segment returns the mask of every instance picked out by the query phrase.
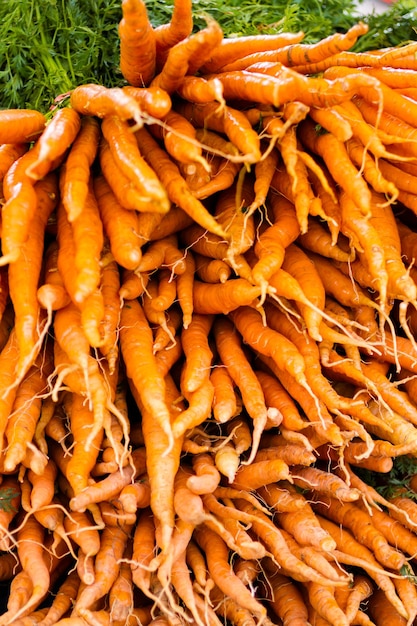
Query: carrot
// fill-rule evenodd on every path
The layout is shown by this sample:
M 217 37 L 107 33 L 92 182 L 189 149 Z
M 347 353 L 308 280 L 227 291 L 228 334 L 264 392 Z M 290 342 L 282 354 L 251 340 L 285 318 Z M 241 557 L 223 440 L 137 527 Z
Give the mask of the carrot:
M 267 577 L 271 598 L 268 598 L 268 603 L 276 616 L 280 618 L 285 626 L 288 626 L 307 623 L 308 619 L 308 612 L 306 607 L 300 590 L 292 580 L 278 571 L 272 573 L 268 573 Z
M 95 116 L 101 118 L 111 115 L 117 115 L 123 120 L 133 120 L 139 127 L 142 125 L 144 115 L 139 105 L 135 99 L 118 87 L 108 88 L 104 86 L 91 83 L 77 86 L 70 94 L 70 104 L 80 115 Z
M 258 61 L 280 63 L 289 67 L 305 64 L 308 60 L 309 63 L 315 63 L 342 50 L 347 50 L 355 44 L 359 36 L 364 34 L 368 31 L 368 27 L 364 22 L 359 22 L 352 27 L 345 33 L 335 33 L 313 44 L 307 44 L 295 42 L 278 48 L 259 52 L 250 53 L 243 56 L 236 62 L 222 66 L 222 71 L 241 70 Z
M 174 162 L 168 157 L 163 149 L 159 147 L 157 143 L 145 129 L 141 129 L 135 133 L 140 150 L 156 173 L 167 192 L 169 199 L 174 203 L 178 205 L 191 217 L 204 228 L 227 239 L 226 235 L 206 209 L 193 195 L 187 186 L 178 169 Z
M 194 312 L 201 314 L 216 314 L 223 313 L 227 314 L 241 306 L 248 306 L 253 304 L 261 294 L 261 288 L 257 286 L 251 285 L 249 281 L 244 278 L 233 278 L 224 283 L 214 284 L 203 283 L 195 279 L 193 288 L 194 306 Z
M 17 533 L 17 550 L 19 559 L 23 569 L 28 575 L 32 583 L 33 587 L 30 599 L 26 602 L 17 610 L 3 613 L 0 619 L 0 623 L 5 624 L 10 623 L 9 619 L 16 619 L 32 608 L 36 608 L 47 594 L 50 584 L 50 573 L 44 559 L 44 530 L 33 516 L 29 516 L 24 525 Z
M 282 426 L 292 431 L 299 431 L 306 427 L 306 421 L 301 417 L 300 413 L 294 401 L 286 390 L 281 384 L 278 379 L 267 372 L 256 370 L 256 375 L 262 387 L 267 405 L 276 409 L 282 414 Z
M 8 170 L 16 160 L 22 156 L 28 149 L 28 144 L 22 142 L 20 143 L 8 143 L 0 144 L 0 181 L 2 181 Z
M 78 545 L 86 557 L 90 557 L 96 555 L 100 547 L 100 536 L 99 531 L 93 524 L 90 515 L 86 512 L 72 511 L 70 515 L 65 516 L 64 525 L 67 535 Z
M 209 164 L 202 154 L 202 148 L 196 137 L 196 130 L 192 124 L 182 115 L 171 109 L 161 120 L 162 125 L 156 124 L 150 126 L 150 130 L 155 137 L 162 140 L 169 155 L 178 163 L 185 165 L 185 169 L 187 173 L 192 174 L 196 163 L 201 164 L 206 171 L 210 170 Z
M 160 119 L 164 117 L 168 113 L 172 106 L 172 102 L 169 94 L 159 88 L 147 87 L 134 87 L 130 85 L 122 87 L 122 88 L 125 93 L 137 101 L 143 111 L 147 113 L 150 117 Z
M 368 602 L 370 616 L 374 621 L 382 626 L 406 626 L 407 622 L 407 617 L 399 613 L 397 609 L 392 604 L 382 590 L 378 589 L 372 594 Z
M 353 255 L 352 251 L 348 250 L 334 242 L 332 234 L 328 228 L 320 222 L 311 217 L 308 221 L 308 227 L 307 232 L 300 235 L 299 241 L 304 250 L 310 251 L 330 259 L 335 259 L 336 261 L 347 262 L 351 260 Z
M 109 527 L 105 527 L 102 532 L 100 549 L 95 558 L 95 579 L 93 583 L 84 587 L 78 595 L 74 607 L 75 616 L 83 609 L 92 607 L 95 602 L 106 595 L 110 590 L 113 583 L 117 578 L 120 568 L 120 559 L 122 558 L 127 541 L 130 528 L 122 525 L 121 527 L 115 526 Z
M 220 81 L 216 78 L 206 80 L 203 76 L 188 75 L 183 78 L 181 83 L 177 88 L 176 93 L 184 100 L 191 102 L 202 104 L 208 103 L 216 100 L 220 105 L 224 106 L 225 102 L 222 93 L 222 87 Z
M 263 68 L 261 62 L 251 66 L 254 71 L 242 70 L 227 71 L 207 76 L 219 78 L 223 86 L 223 95 L 226 100 L 242 100 L 279 107 L 295 100 L 299 101 L 308 106 L 316 106 L 322 108 L 330 107 L 350 99 L 357 94 L 375 102 L 382 103 L 382 96 L 379 81 L 370 76 L 357 73 L 331 80 L 323 78 L 315 78 L 303 76 L 295 71 L 280 64 L 267 64 Z
M 210 369 L 213 355 L 208 342 L 208 337 L 212 324 L 214 320 L 213 316 L 205 316 L 194 314 L 187 328 L 183 329 L 181 336 L 181 341 L 186 359 L 182 373 L 182 387 L 188 392 L 196 391 L 204 381 L 208 379 L 210 375 Z
M 317 492 L 321 492 L 345 502 L 352 502 L 359 499 L 361 493 L 359 489 L 353 488 L 348 485 L 341 479 L 329 472 L 326 472 L 314 467 L 294 467 L 291 472 L 291 476 L 295 484 L 303 488 L 312 489 Z
M 120 69 L 123 76 L 129 84 L 135 87 L 143 87 L 148 85 L 154 76 L 156 64 L 156 51 L 155 34 L 152 26 L 149 20 L 145 3 L 140 0 L 123 0 L 122 5 L 122 18 L 118 26 L 118 31 L 120 42 Z
M 95 430 L 94 415 L 82 397 L 76 394 L 72 394 L 71 400 L 71 404 L 66 406 L 67 414 L 70 420 L 70 425 L 74 438 L 74 445 L 72 449 L 72 454 L 66 469 L 66 476 L 73 490 L 75 496 L 88 486 L 90 474 L 96 462 L 103 437 L 103 433 L 100 429 L 90 441 L 90 433 Z M 85 453 L 86 441 L 92 449 L 87 456 Z
M 227 367 L 229 374 L 240 391 L 244 405 L 253 422 L 253 433 L 252 450 L 249 463 L 253 458 L 259 445 L 260 438 L 268 416 L 268 410 L 265 404 L 265 399 L 259 382 L 253 370 L 249 361 L 246 357 L 239 336 L 235 333 L 233 324 L 226 318 L 222 318 L 218 317 L 215 321 L 213 330 L 216 347 L 223 365 Z
M 49 171 L 56 160 L 63 157 L 68 148 L 74 141 L 77 136 L 81 126 L 81 119 L 79 114 L 73 109 L 69 107 L 65 107 L 57 110 L 38 140 L 36 147 L 37 153 L 35 161 L 30 163 L 26 171 L 27 176 L 34 180 L 40 180 Z
M 183 78 L 187 74 L 195 74 L 204 63 L 210 55 L 211 51 L 215 49 L 223 38 L 223 32 L 218 23 L 213 18 L 207 18 L 207 26 L 197 32 L 190 34 L 187 38 L 180 41 L 169 49 L 164 63 L 160 71 L 151 82 L 151 86 L 156 86 L 172 94 L 181 83 Z
M 103 228 L 96 199 L 91 184 L 89 191 L 82 213 L 72 223 L 74 246 L 74 260 L 77 273 L 75 280 L 75 289 L 74 298 L 75 302 L 81 303 L 98 288 L 100 281 L 100 257 L 103 247 L 104 241 Z
M 173 532 L 175 515 L 173 502 L 174 478 L 180 464 L 180 457 L 182 445 L 182 438 L 175 439 L 172 444 L 169 438 L 159 423 L 154 417 L 151 411 L 144 410 L 137 386 L 130 385 L 135 401 L 141 409 L 142 415 L 142 429 L 147 452 L 147 469 L 151 491 L 151 508 L 161 527 L 161 548 L 165 553 L 169 554 L 171 536 Z M 174 417 L 176 411 L 174 402 L 178 402 L 180 393 L 171 379 L 166 376 L 167 395 L 166 402 L 170 410 L 169 418 Z M 168 448 L 172 451 L 167 453 Z M 159 459 L 156 463 L 154 458 Z
M 74 569 L 61 584 L 52 602 L 51 606 L 47 608 L 47 612 L 41 621 L 42 626 L 52 626 L 60 620 L 70 609 L 76 597 L 80 584 L 80 580 L 77 573 Z
M 126 622 L 133 607 L 133 591 L 132 576 L 130 566 L 127 562 L 123 561 L 120 565 L 120 571 L 109 592 L 109 607 L 110 613 L 115 621 Z
M 349 121 L 342 116 L 338 111 L 336 107 L 335 108 L 321 109 L 312 107 L 309 112 L 309 117 L 327 131 L 334 134 L 338 140 L 344 142 L 351 138 L 353 133 Z
M 59 248 L 56 239 L 49 244 L 45 251 L 44 258 L 44 270 L 43 283 L 38 287 L 37 294 L 37 298 L 42 307 L 48 312 L 48 316 L 52 317 L 52 312 L 69 304 L 70 297 L 65 288 L 62 277 L 57 266 Z
M 76 137 L 73 142 L 66 159 L 66 168 L 67 176 L 62 191 L 62 200 L 68 215 L 68 220 L 71 222 L 81 213 L 88 194 L 88 182 L 90 178 L 90 169 L 93 163 L 97 153 L 100 134 L 100 128 L 97 119 L 93 117 L 83 117 L 81 120 L 81 127 Z
M 213 411 L 213 415 L 216 421 L 223 423 L 229 421 L 237 412 L 237 403 L 233 380 L 228 372 L 227 368 L 220 365 L 216 365 L 211 369 L 210 379 L 214 387 Z
M 44 130 L 46 123 L 46 119 L 44 115 L 38 111 L 30 109 L 8 109 L 1 111 L 0 120 L 0 144 L 13 144 L 26 143 L 35 140 L 40 133 Z
M 3 180 L 2 189 L 5 201 L 2 207 L 2 221 L 1 225 L 2 245 L 2 256 L 0 260 L 2 266 L 19 258 L 20 251 L 29 234 L 30 224 L 36 214 L 37 206 L 37 197 L 34 187 L 34 183 L 25 173 L 27 168 L 36 158 L 36 150 L 32 149 L 26 152 L 10 166 Z
M 355 537 L 363 544 L 371 549 L 380 563 L 386 567 L 393 569 L 400 569 L 404 563 L 405 557 L 401 552 L 391 547 L 384 536 L 373 523 L 373 517 L 371 516 L 354 503 L 339 503 L 336 499 L 320 494 L 320 503 L 313 492 L 314 506 L 314 510 L 321 515 L 324 515 L 351 530 Z
M 246 211 L 246 215 L 250 215 L 260 207 L 265 204 L 272 180 L 274 172 L 278 164 L 279 158 L 278 150 L 274 149 L 269 152 L 267 152 L 261 160 L 255 164 L 254 168 L 255 180 L 253 189 L 255 194 L 255 196 Z
M 191 323 L 195 307 L 195 281 L 194 277 L 195 271 L 195 261 L 192 252 L 188 251 L 184 257 L 184 272 L 178 275 L 176 283 L 177 289 L 177 296 L 181 311 L 183 316 L 182 325 L 184 329 L 187 329 Z
M 235 446 L 230 443 L 225 443 L 216 451 L 214 459 L 215 461 L 215 465 L 219 472 L 228 478 L 228 482 L 232 483 L 235 477 L 240 464 L 240 456 L 235 447 Z
M 104 138 L 107 140 L 113 158 L 120 171 L 128 178 L 132 186 L 138 190 L 142 197 L 142 202 L 149 207 L 148 211 L 157 211 L 165 214 L 169 209 L 170 205 L 166 192 L 151 166 L 149 166 L 144 158 L 139 151 L 133 130 L 129 125 L 127 121 L 121 119 L 116 115 L 104 117 L 101 126 Z
M 294 343 L 289 340 L 281 333 L 268 326 L 264 325 L 261 314 L 257 312 L 254 308 L 246 306 L 241 306 L 230 313 L 229 315 L 238 330 L 241 334 L 245 342 L 258 352 L 271 358 L 276 363 L 277 367 L 288 372 L 300 385 L 307 386 L 305 364 L 303 356 L 296 347 Z
M 48 326 L 42 323 L 42 315 L 37 298 L 37 289 L 41 271 L 45 230 L 48 219 L 55 207 L 58 193 L 57 180 L 53 172 L 35 185 L 34 189 L 37 199 L 37 212 L 30 224 L 30 232 L 24 246 L 24 250 L 15 261 L 9 267 L 9 284 L 10 296 L 15 312 L 15 325 L 20 353 L 16 374 L 17 378 L 23 375 L 34 360 Z M 30 280 L 21 281 L 21 275 L 32 276 Z
M 178 111 L 198 127 L 204 127 L 217 132 L 225 134 L 241 153 L 244 158 L 244 162 L 251 163 L 255 163 L 260 160 L 261 155 L 260 148 L 260 139 L 257 132 L 253 129 L 245 114 L 237 109 L 228 105 L 220 108 L 217 102 L 209 102 L 205 104 L 184 103 L 179 103 Z
M 217 48 L 213 51 L 209 60 L 205 62 L 202 68 L 204 73 L 215 72 L 229 63 L 241 58 L 247 54 L 248 49 L 252 50 L 252 53 L 260 52 L 282 48 L 288 45 L 296 44 L 303 39 L 305 33 L 301 32 L 295 33 L 280 33 L 264 35 L 254 35 L 224 38 Z
M 7 449 L 3 461 L 3 467 L 6 472 L 15 471 L 19 464 L 25 458 L 27 447 L 30 446 L 35 433 L 36 425 L 41 413 L 42 397 L 47 391 L 47 379 L 53 370 L 50 350 L 48 349 L 45 354 L 39 355 L 34 364 L 28 371 L 18 388 L 11 411 L 8 418 L 5 434 L 7 441 Z
M 237 471 L 231 486 L 238 489 L 255 490 L 262 486 L 277 482 L 281 480 L 286 480 L 290 478 L 289 466 L 281 458 L 272 458 L 274 459 L 255 460 L 250 464 L 245 466 L 241 465 Z
M 100 346 L 100 353 L 106 357 L 109 367 L 110 374 L 115 373 L 118 354 L 118 326 L 119 322 L 121 305 L 119 293 L 120 283 L 119 269 L 115 261 L 111 261 L 102 268 L 102 279 L 100 287 L 103 300 L 104 312 L 103 310 L 102 327 L 103 339 Z
M 177 0 L 174 4 L 170 22 L 159 25 L 154 28 L 156 43 L 157 66 L 162 66 L 165 61 L 168 50 L 191 34 L 193 27 L 192 4 L 190 0 Z
M 211 259 L 209 258 L 194 252 L 194 256 L 196 264 L 196 273 L 202 282 L 215 283 L 224 283 L 231 277 L 232 269 L 222 259 Z
M 278 485 L 272 484 L 267 487 L 261 487 L 258 491 L 258 493 L 267 504 L 278 512 L 295 512 L 303 508 L 307 502 L 301 493 L 297 492 L 295 486 L 287 481 L 283 481 Z
M 309 601 L 314 610 L 325 619 L 336 626 L 348 626 L 349 622 L 344 612 L 338 604 L 333 593 L 335 592 L 326 587 L 321 586 L 314 582 L 306 583 Z
M 179 248 L 177 235 L 174 233 L 151 242 L 144 251 L 141 261 L 137 269 L 138 272 L 147 272 L 157 270 L 162 266 L 167 267 L 171 270 L 172 274 L 180 274 L 184 272 L 185 266 L 184 254 Z
M 206 555 L 207 565 L 210 575 L 217 586 L 228 596 L 237 601 L 239 605 L 249 610 L 256 616 L 262 617 L 266 615 L 266 609 L 252 595 L 242 582 L 237 577 L 230 568 L 228 560 L 228 550 L 226 545 L 220 537 L 213 531 L 207 528 L 203 529 L 197 528 L 195 532 L 195 537 L 198 543 Z

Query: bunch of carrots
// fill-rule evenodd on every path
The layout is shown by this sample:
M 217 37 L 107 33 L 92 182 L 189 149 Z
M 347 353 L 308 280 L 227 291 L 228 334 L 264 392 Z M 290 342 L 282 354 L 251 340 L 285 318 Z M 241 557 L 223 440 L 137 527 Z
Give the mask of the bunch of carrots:
M 191 0 L 176 0 L 170 22 L 154 28 L 142 0 L 123 0 L 119 28 L 121 69 L 126 84 L 117 88 L 85 83 L 59 99 L 49 119 L 36 110 L 0 110 L 1 251 L 0 280 L 0 579 L 8 590 L 0 625 L 81 626 L 261 626 L 411 626 L 417 620 L 417 474 L 384 498 L 379 490 L 398 457 L 417 458 L 417 164 L 417 43 L 361 54 L 350 50 L 367 28 L 361 23 L 314 44 L 303 44 L 303 33 L 225 38 L 214 18 L 198 31 L 194 28 Z

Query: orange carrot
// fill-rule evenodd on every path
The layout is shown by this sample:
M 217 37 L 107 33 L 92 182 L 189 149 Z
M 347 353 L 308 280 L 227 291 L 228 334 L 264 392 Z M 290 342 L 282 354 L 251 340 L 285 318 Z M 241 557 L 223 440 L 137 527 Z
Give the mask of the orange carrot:
M 218 23 L 213 18 L 207 18 L 207 26 L 179 42 L 169 49 L 166 59 L 160 71 L 152 81 L 151 86 L 157 86 L 172 94 L 181 83 L 183 78 L 187 74 L 195 74 L 207 59 L 212 51 L 217 47 L 223 37 L 223 32 Z
M 1 111 L 0 120 L 0 144 L 12 144 L 25 143 L 34 140 L 44 130 L 46 123 L 46 119 L 44 115 L 36 110 L 26 109 L 10 109 Z
M 0 181 L 2 181 L 8 170 L 15 161 L 22 156 L 27 150 L 29 146 L 25 143 L 5 143 L 0 145 Z
M 252 595 L 242 582 L 237 577 L 230 568 L 228 560 L 228 550 L 226 545 L 220 537 L 213 531 L 207 528 L 196 528 L 195 538 L 206 555 L 208 571 L 216 584 L 225 594 L 234 599 L 242 606 L 261 618 L 266 615 L 266 610 Z
M 210 375 L 210 369 L 213 355 L 208 342 L 208 337 L 212 324 L 214 320 L 213 316 L 205 316 L 194 314 L 187 328 L 183 329 L 181 336 L 181 341 L 186 359 L 182 373 L 182 387 L 188 392 L 192 392 L 198 389 L 204 380 L 208 379 Z
M 104 86 L 91 83 L 77 86 L 70 94 L 70 105 L 81 115 L 95 116 L 101 118 L 110 115 L 117 115 L 124 120 L 134 120 L 137 125 L 141 126 L 143 122 L 143 113 L 139 105 L 134 98 L 125 93 L 121 87 L 107 88 Z
M 75 139 L 81 127 L 81 119 L 79 114 L 73 109 L 69 107 L 65 107 L 57 110 L 53 117 L 48 123 L 37 143 L 36 148 L 37 153 L 35 161 L 30 164 L 26 170 L 27 176 L 34 180 L 40 180 L 49 171 L 56 160 L 61 158 Z
M 221 423 L 226 422 L 232 418 L 237 412 L 237 401 L 233 381 L 226 367 L 220 365 L 216 365 L 211 369 L 210 379 L 214 387 L 213 411 L 213 415 L 216 420 Z
M 152 25 L 149 20 L 145 3 L 140 0 L 123 0 L 122 5 L 122 18 L 119 24 L 118 29 L 120 44 L 120 68 L 123 76 L 129 84 L 135 87 L 143 87 L 148 85 L 154 76 L 156 64 L 156 51 L 155 34 Z
M 252 284 L 244 278 L 233 278 L 224 283 L 214 284 L 203 283 L 195 279 L 193 288 L 194 304 L 194 312 L 201 314 L 210 314 L 229 313 L 241 306 L 249 306 L 256 302 L 257 298 L 261 295 L 261 288 Z
M 166 55 L 169 49 L 190 35 L 192 31 L 193 27 L 192 4 L 190 0 L 177 0 L 174 4 L 170 22 L 162 24 L 154 28 L 156 41 L 157 66 L 162 66 L 166 59 Z
M 183 316 L 182 325 L 184 329 L 188 328 L 191 322 L 195 307 L 195 280 L 194 276 L 195 272 L 195 261 L 192 252 L 188 251 L 184 258 L 184 271 L 178 275 L 176 283 L 177 287 L 177 296 L 181 311 Z
M 134 269 L 139 265 L 142 255 L 141 247 L 142 243 L 138 235 L 138 218 L 135 211 L 125 209 L 118 201 L 113 191 L 104 176 L 96 176 L 94 179 L 94 191 L 103 224 L 104 231 L 109 239 L 111 252 L 118 264 L 127 269 Z
M 90 178 L 90 169 L 94 161 L 97 152 L 100 135 L 100 128 L 97 119 L 93 117 L 83 117 L 81 120 L 81 127 L 71 147 L 66 160 L 66 168 L 67 176 L 62 191 L 62 200 L 68 215 L 68 220 L 71 222 L 81 213 L 88 194 L 88 182 Z
M 174 203 L 178 205 L 189 215 L 203 227 L 216 234 L 227 239 L 226 233 L 219 227 L 214 219 L 200 202 L 195 198 L 182 177 L 176 165 L 145 129 L 142 129 L 136 132 L 136 136 L 140 150 L 156 173 L 167 192 L 169 199 Z
M 122 174 L 128 178 L 132 186 L 136 188 L 141 195 L 143 204 L 150 206 L 148 210 L 164 213 L 168 211 L 170 205 L 166 192 L 154 171 L 148 164 L 139 151 L 133 130 L 129 125 L 127 121 L 121 119 L 116 115 L 104 117 L 101 126 L 104 138 L 107 140 L 111 153 L 115 162 Z

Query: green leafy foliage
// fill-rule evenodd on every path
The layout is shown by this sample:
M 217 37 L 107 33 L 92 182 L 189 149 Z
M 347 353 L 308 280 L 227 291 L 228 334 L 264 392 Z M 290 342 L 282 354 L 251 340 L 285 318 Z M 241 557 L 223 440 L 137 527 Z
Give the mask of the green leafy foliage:
M 9 513 L 16 513 L 18 510 L 18 505 L 20 496 L 20 492 L 16 489 L 11 487 L 6 487 L 2 486 L 4 487 L 0 487 L 0 510 Z
M 118 24 L 121 18 L 121 0 L 0 0 L 0 108 L 19 108 L 28 107 L 47 112 L 56 97 L 83 83 L 93 82 L 118 87 L 124 83 L 119 68 Z M 228 0 L 226 5 L 223 0 L 199 0 L 194 2 L 195 28 L 199 30 L 204 24 L 204 14 L 210 14 L 220 23 L 226 36 L 262 33 L 304 31 L 306 42 L 315 42 L 337 31 L 344 32 L 361 18 L 353 0 Z M 417 22 L 417 10 L 415 0 L 398 0 L 384 13 L 365 16 L 364 20 L 370 27 L 369 33 L 361 38 L 355 49 L 362 50 L 397 45 L 417 38 L 417 34 L 414 26 Z M 173 0 L 145 0 L 151 21 L 155 26 L 169 22 L 172 12 Z

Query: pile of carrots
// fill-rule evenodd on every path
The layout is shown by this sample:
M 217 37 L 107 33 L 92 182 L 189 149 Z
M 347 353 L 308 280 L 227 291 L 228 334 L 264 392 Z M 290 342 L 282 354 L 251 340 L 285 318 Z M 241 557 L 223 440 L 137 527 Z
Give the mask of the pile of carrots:
M 0 579 L 7 590 L 0 626 L 148 626 L 310 626 L 411 626 L 417 620 L 417 475 L 383 498 L 379 490 L 398 457 L 417 458 L 417 143 L 417 43 L 361 54 L 350 50 L 367 28 L 362 23 L 314 44 L 303 44 L 303 33 L 226 38 L 213 18 L 199 30 L 194 29 L 191 0 L 176 0 L 170 22 L 154 28 L 142 0 L 123 0 L 119 27 L 120 67 L 126 84 L 119 88 L 87 83 L 58 98 L 49 120 L 37 110 L 0 110 L 1 251 L 0 268 Z

